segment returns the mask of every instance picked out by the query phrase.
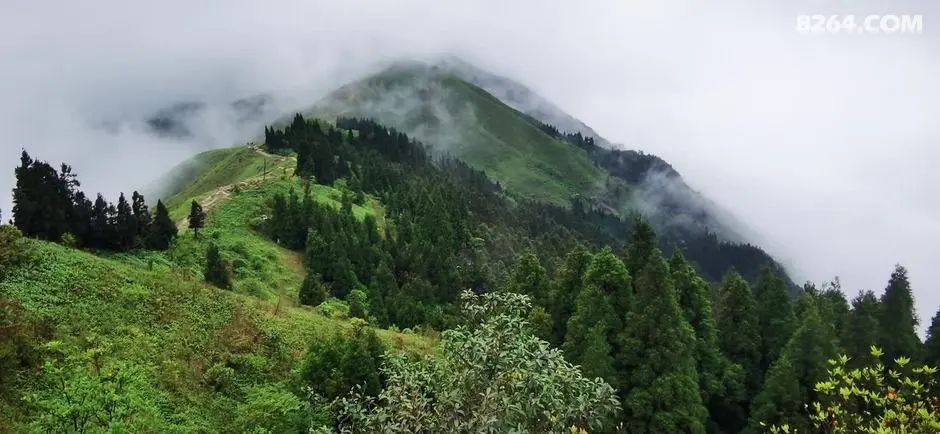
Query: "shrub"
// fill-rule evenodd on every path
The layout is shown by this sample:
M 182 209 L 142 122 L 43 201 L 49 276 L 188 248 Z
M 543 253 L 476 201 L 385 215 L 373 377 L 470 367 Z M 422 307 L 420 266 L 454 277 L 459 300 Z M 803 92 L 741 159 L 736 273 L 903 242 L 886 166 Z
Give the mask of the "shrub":
M 0 279 L 4 276 L 7 270 L 20 263 L 26 259 L 26 253 L 25 240 L 20 231 L 16 227 L 9 225 L 0 225 Z

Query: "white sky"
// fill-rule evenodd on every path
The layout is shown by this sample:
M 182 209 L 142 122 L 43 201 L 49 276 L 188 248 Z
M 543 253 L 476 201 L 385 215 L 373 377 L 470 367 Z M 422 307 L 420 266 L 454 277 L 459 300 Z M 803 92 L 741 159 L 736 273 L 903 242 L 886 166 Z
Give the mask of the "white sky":
M 758 242 L 788 265 L 796 280 L 821 281 L 839 275 L 849 298 L 860 289 L 882 290 L 895 262 L 908 266 L 922 322 L 927 322 L 940 305 L 940 166 L 940 27 L 940 5 L 930 1 L 804 0 L 547 2 L 543 1 L 204 1 L 167 0 L 162 2 L 4 0 L 0 7 L 0 206 L 8 219 L 12 171 L 22 146 L 41 159 L 72 162 L 89 193 L 141 186 L 198 149 L 233 144 L 247 139 L 246 126 L 233 125 L 223 116 L 209 117 L 196 139 L 175 142 L 146 135 L 135 122 L 146 114 L 180 100 L 197 99 L 217 104 L 261 92 L 273 92 L 285 106 L 308 103 L 379 61 L 448 53 L 526 84 L 613 141 L 661 155 L 681 172 L 691 185 L 738 216 L 763 238 Z M 891 14 L 923 14 L 925 27 L 920 35 L 803 35 L 794 30 L 799 14 Z

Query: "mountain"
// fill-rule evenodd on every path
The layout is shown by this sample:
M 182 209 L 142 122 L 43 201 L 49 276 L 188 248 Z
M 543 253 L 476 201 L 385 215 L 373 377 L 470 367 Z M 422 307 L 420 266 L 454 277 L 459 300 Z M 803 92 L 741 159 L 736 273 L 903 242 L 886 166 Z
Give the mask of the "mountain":
M 665 249 L 679 247 L 698 256 L 712 255 L 716 250 L 701 245 L 724 245 L 725 250 L 747 249 L 753 252 L 733 256 L 757 258 L 736 266 L 750 279 L 755 278 L 760 264 L 775 262 L 738 232 L 739 222 L 688 185 L 672 166 L 657 156 L 640 151 L 623 149 L 614 145 L 585 124 L 517 82 L 487 72 L 453 57 L 432 63 L 398 62 L 377 73 L 344 85 L 304 111 L 305 115 L 327 119 L 342 117 L 371 118 L 425 142 L 435 154 L 453 156 L 482 171 L 509 191 L 523 198 L 567 207 L 575 203 L 627 218 L 636 213 L 646 216 L 661 233 Z M 710 278 L 717 281 L 727 264 L 723 260 L 721 267 L 703 267 Z

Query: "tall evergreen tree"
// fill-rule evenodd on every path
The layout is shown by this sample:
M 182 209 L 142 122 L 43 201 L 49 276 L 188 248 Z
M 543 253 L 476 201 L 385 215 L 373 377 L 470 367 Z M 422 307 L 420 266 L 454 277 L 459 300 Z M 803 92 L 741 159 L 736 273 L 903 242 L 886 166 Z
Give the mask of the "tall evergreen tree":
M 552 283 L 551 308 L 553 326 L 553 342 L 559 345 L 563 342 L 566 334 L 568 320 L 574 311 L 575 301 L 583 285 L 583 277 L 593 257 L 584 245 L 578 244 L 566 256 L 564 262 L 556 274 Z
M 566 357 L 573 363 L 584 367 L 584 374 L 588 377 L 600 377 L 616 388 L 620 383 L 615 375 L 613 358 L 609 344 L 612 330 L 610 324 L 614 322 L 615 314 L 608 298 L 597 285 L 585 284 L 576 300 L 574 313 L 567 322 L 567 333 L 563 347 Z M 603 345 L 601 341 L 601 335 L 603 340 L 608 345 Z M 606 355 L 601 351 L 609 351 Z
M 119 197 L 115 219 L 115 247 L 119 250 L 128 250 L 134 247 L 134 242 L 137 235 L 137 223 L 130 205 L 122 192 Z
M 852 306 L 842 338 L 842 342 L 847 355 L 851 358 L 849 362 L 850 366 L 856 367 L 871 366 L 875 361 L 870 351 L 871 346 L 879 344 L 879 302 L 873 291 L 863 291 L 852 300 Z
M 671 433 L 675 432 L 704 433 L 707 411 L 703 405 L 698 390 L 699 379 L 696 369 L 694 332 L 681 311 L 667 265 L 657 248 L 646 260 L 635 282 L 636 302 L 625 322 L 621 360 L 625 375 L 623 406 L 625 427 L 630 433 Z
M 231 289 L 232 285 L 230 272 L 225 262 L 221 256 L 218 248 L 215 243 L 210 243 L 207 249 L 206 258 L 206 265 L 204 273 L 204 277 L 206 281 L 220 288 L 227 289 Z
M 713 314 L 708 282 L 696 274 L 694 269 L 677 250 L 670 261 L 670 271 L 684 316 L 695 332 L 695 352 L 696 366 L 699 376 L 699 388 L 703 402 L 711 406 L 714 401 L 731 400 L 740 400 L 743 389 L 743 374 L 740 366 L 733 363 L 721 352 L 718 345 L 717 327 Z M 709 431 L 720 431 L 721 421 L 711 420 Z
M 914 309 L 914 302 L 912 292 L 907 275 L 907 270 L 898 264 L 892 274 L 885 292 L 881 298 L 881 306 L 879 318 L 880 330 L 880 346 L 884 351 L 886 363 L 891 363 L 896 359 L 903 356 L 910 357 L 916 360 L 920 355 L 921 343 L 916 333 L 918 322 Z
M 204 228 L 206 216 L 201 205 L 197 202 L 194 199 L 191 204 L 191 208 L 190 213 L 188 217 L 189 228 L 194 231 L 194 235 L 198 238 L 198 233 L 199 229 Z
M 137 227 L 137 235 L 142 241 L 146 236 L 152 222 L 150 212 L 148 207 L 146 204 L 144 196 L 135 191 L 132 193 L 132 211 Z
M 747 422 L 748 405 L 760 386 L 760 366 L 761 348 L 757 305 L 748 285 L 738 273 L 731 269 L 725 276 L 718 295 L 718 302 L 715 314 L 718 331 L 719 348 L 732 362 L 740 366 L 743 372 L 743 396 L 731 396 L 713 403 L 712 417 L 728 432 L 736 432 L 743 428 Z
M 93 206 L 90 224 L 91 240 L 90 247 L 101 249 L 107 249 L 113 247 L 114 235 L 114 230 L 112 224 L 113 215 L 111 212 L 112 207 L 106 202 L 101 194 L 98 194 Z
M 510 277 L 507 286 L 507 291 L 528 295 L 533 305 L 544 307 L 548 305 L 549 294 L 548 279 L 544 268 L 534 251 L 529 250 L 520 257 L 516 268 Z
M 622 328 L 622 319 L 631 307 L 633 297 L 631 283 L 631 277 L 624 264 L 613 252 L 608 246 L 593 256 L 584 276 L 584 284 L 598 287 L 609 299 L 616 317 L 609 324 L 616 332 Z
M 799 302 L 804 306 L 799 326 L 785 347 L 781 355 L 768 372 L 761 391 L 754 400 L 746 433 L 763 433 L 762 422 L 768 426 L 788 424 L 798 432 L 814 432 L 813 426 L 804 405 L 816 401 L 815 384 L 825 378 L 828 360 L 837 356 L 837 340 L 832 327 L 823 321 L 817 307 L 818 302 L 811 294 L 805 294 Z
M 631 237 L 626 252 L 626 264 L 630 272 L 635 275 L 638 274 L 648 258 L 656 247 L 656 236 L 655 231 L 651 225 L 642 217 L 636 216 L 633 220 Z
M 940 310 L 933 316 L 930 326 L 927 331 L 927 338 L 925 342 L 923 357 L 924 364 L 935 367 L 940 367 Z
M 164 204 L 158 200 L 156 207 L 155 214 L 153 222 L 150 226 L 147 236 L 147 247 L 151 249 L 162 250 L 168 249 L 172 241 L 177 235 L 178 229 L 169 216 L 168 211 Z
M 755 285 L 754 296 L 757 302 L 757 315 L 760 333 L 761 353 L 761 377 L 767 371 L 772 363 L 777 359 L 796 327 L 796 319 L 786 285 L 774 269 L 766 266 L 762 271 Z

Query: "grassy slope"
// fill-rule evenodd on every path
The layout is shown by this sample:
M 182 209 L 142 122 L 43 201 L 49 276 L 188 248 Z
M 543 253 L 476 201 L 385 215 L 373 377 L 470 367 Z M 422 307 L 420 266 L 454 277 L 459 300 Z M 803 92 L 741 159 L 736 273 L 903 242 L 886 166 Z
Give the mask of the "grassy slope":
M 547 135 L 531 122 L 530 118 L 506 105 L 496 98 L 478 87 L 449 75 L 427 72 L 419 64 L 395 69 L 343 87 L 308 112 L 315 116 L 330 117 L 340 115 L 370 117 L 401 130 L 449 153 L 486 172 L 511 190 L 529 198 L 567 206 L 571 197 L 576 194 L 588 194 L 604 180 L 605 172 L 595 166 L 584 151 Z
M 229 192 L 209 209 L 208 225 L 198 240 L 185 230 L 170 251 L 96 255 L 46 242 L 30 241 L 32 260 L 0 281 L 0 298 L 17 299 L 36 320 L 54 327 L 53 338 L 86 349 L 90 342 L 107 341 L 109 357 L 144 367 L 154 393 L 163 399 L 164 415 L 189 430 L 212 430 L 229 422 L 225 418 L 237 401 L 213 391 L 206 383 L 206 374 L 214 365 L 232 363 L 232 359 L 248 360 L 262 368 L 251 375 L 237 371 L 239 384 L 270 384 L 286 388 L 293 369 L 312 341 L 352 326 L 340 313 L 327 315 L 313 308 L 296 306 L 296 292 L 304 275 L 300 255 L 277 246 L 253 230 L 251 224 L 258 221 L 265 209 L 264 204 L 274 192 L 301 188 L 296 180 L 281 173 L 258 179 L 255 165 L 262 155 L 245 147 L 204 153 L 199 159 L 206 168 L 168 202 L 179 205 L 224 189 Z M 218 244 L 223 256 L 233 264 L 235 291 L 225 291 L 204 284 L 201 277 L 206 245 L 210 240 Z M 0 425 L 19 431 L 29 409 L 16 399 L 0 393 Z M 415 351 L 429 351 L 434 341 L 422 336 L 379 330 L 380 337 L 395 347 Z M 313 185 L 315 198 L 338 207 L 339 190 L 332 187 Z M 365 206 L 353 209 L 359 216 L 383 214 L 382 206 L 370 197 Z M 274 167 L 286 167 L 291 159 L 279 156 Z M 240 182 L 241 191 L 236 193 L 223 182 Z

